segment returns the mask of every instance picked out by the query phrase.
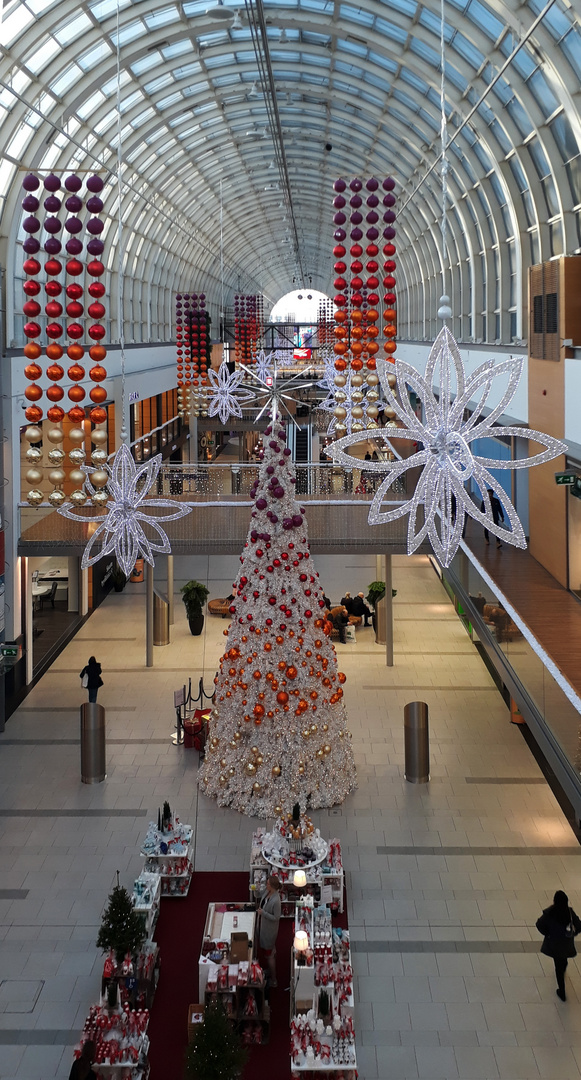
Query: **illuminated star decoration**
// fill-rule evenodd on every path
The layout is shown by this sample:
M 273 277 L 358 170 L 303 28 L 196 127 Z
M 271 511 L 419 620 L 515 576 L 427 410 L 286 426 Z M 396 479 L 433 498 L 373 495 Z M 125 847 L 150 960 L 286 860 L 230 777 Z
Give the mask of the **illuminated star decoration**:
M 466 514 L 505 542 L 521 548 L 527 547 L 521 523 L 509 498 L 489 469 L 519 469 L 546 462 L 566 452 L 566 444 L 540 432 L 520 427 L 501 427 L 502 434 L 536 441 L 547 449 L 529 458 L 508 461 L 474 455 L 469 444 L 478 439 L 497 437 L 499 431 L 493 424 L 511 403 L 522 373 L 524 357 L 511 358 L 496 365 L 493 360 L 486 361 L 469 376 L 465 373 L 457 343 L 445 325 L 438 335 L 430 352 L 424 377 L 401 359 L 392 364 L 381 361 L 379 375 L 387 402 L 404 426 L 386 433 L 374 431 L 373 438 L 382 438 L 399 460 L 392 462 L 365 462 L 366 471 L 385 474 L 370 507 L 369 524 L 391 522 L 409 513 L 407 551 L 412 555 L 427 537 L 442 566 L 448 566 L 459 547 Z M 392 484 L 408 470 L 422 469 L 412 498 L 395 509 L 381 511 L 382 502 Z M 326 451 L 336 462 L 348 468 L 360 467 L 360 460 L 347 454 L 347 448 L 362 441 L 366 432 L 357 432 L 333 443 Z M 503 395 L 485 418 L 482 414 L 495 378 L 508 373 L 508 385 Z M 398 439 L 412 440 L 424 447 L 403 460 L 391 442 Z M 500 502 L 510 527 L 494 523 L 489 488 Z M 472 478 L 478 488 L 485 509 L 482 513 L 469 496 L 464 484 Z M 407 386 L 422 400 L 425 419 L 424 424 L 410 407 Z M 397 397 L 388 384 L 388 373 L 397 377 Z M 470 403 L 474 411 L 466 422 L 464 415 Z M 423 523 L 417 521 L 420 505 L 423 509 Z
M 212 369 L 208 370 L 209 386 L 207 393 L 208 413 L 210 417 L 218 415 L 221 423 L 225 424 L 230 416 L 241 418 L 242 413 L 241 405 L 254 399 L 253 392 L 249 390 L 243 385 L 244 375 L 244 369 L 239 369 L 230 374 L 227 362 L 223 361 L 217 373 Z
M 264 350 L 260 350 L 257 354 L 253 369 L 259 376 L 264 381 L 272 375 L 274 356 L 274 352 L 266 354 Z
M 156 481 L 162 462 L 162 455 L 157 455 L 146 463 L 137 466 L 126 444 L 121 444 L 111 465 L 103 466 L 109 477 L 106 487 L 110 496 L 106 514 L 95 516 L 86 514 L 65 504 L 57 512 L 72 520 L 87 522 L 101 522 L 84 550 L 81 563 L 83 569 L 92 566 L 102 558 L 114 552 L 118 565 L 128 578 L 138 558 L 144 558 L 150 565 L 154 565 L 153 552 L 171 553 L 170 542 L 159 522 L 178 519 L 190 513 L 191 508 L 169 500 L 146 497 Z M 91 483 L 90 474 L 95 471 L 94 467 L 84 465 L 86 490 L 92 498 L 99 490 Z M 170 512 L 156 513 L 162 509 Z
M 257 404 L 258 412 L 255 420 L 259 421 L 268 409 L 270 416 L 277 415 L 282 419 L 285 415 L 298 427 L 294 416 L 290 411 L 286 402 L 293 402 L 299 406 L 304 403 L 293 395 L 297 390 L 306 388 L 314 385 L 314 381 L 304 381 L 303 376 L 309 369 L 290 377 L 281 378 L 279 369 L 274 362 L 265 378 L 261 377 L 252 365 L 241 365 L 236 374 L 240 374 L 245 390 Z

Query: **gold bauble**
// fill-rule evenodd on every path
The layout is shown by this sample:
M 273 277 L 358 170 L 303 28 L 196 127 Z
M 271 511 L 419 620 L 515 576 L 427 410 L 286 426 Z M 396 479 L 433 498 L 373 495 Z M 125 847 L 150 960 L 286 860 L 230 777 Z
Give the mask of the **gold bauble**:
M 39 448 L 30 446 L 26 453 L 26 460 L 31 464 L 39 463 L 42 459 L 42 452 Z M 57 451 L 51 451 L 52 454 Z M 49 456 L 50 459 L 50 453 Z
M 346 377 L 341 374 L 336 374 L 334 377 L 334 385 L 341 388 L 345 386 L 346 382 Z
M 357 404 L 363 401 L 364 395 L 362 390 L 356 390 L 352 392 L 352 401 Z
M 227 784 L 227 778 L 224 774 L 220 774 L 219 779 L 219 783 L 222 787 L 223 786 Z
M 64 470 L 59 468 L 55 468 L 50 470 L 48 477 L 50 482 L 54 487 L 58 487 L 63 484 L 66 478 L 66 474 Z
M 230 766 L 228 770 L 228 772 L 229 776 L 233 777 L 234 776 L 236 771 L 234 766 Z
M 256 765 L 252 762 L 247 762 L 245 766 L 245 770 L 248 776 L 253 776 L 256 772 Z
M 346 399 L 347 395 L 343 390 L 337 390 L 334 395 L 336 403 L 343 403 Z
M 251 746 L 251 753 L 255 755 L 256 755 L 259 753 L 259 749 L 257 746 L 253 746 L 252 748 Z
M 305 771 L 305 768 L 303 764 L 299 764 L 298 769 L 299 774 L 303 775 Z
M 393 389 L 396 387 L 397 383 L 397 379 L 395 375 L 391 374 L 390 373 L 387 377 L 387 381 L 390 388 Z
M 233 739 L 232 739 L 229 744 L 231 748 L 236 749 L 237 744 L 235 740 Z
M 42 432 L 41 428 L 36 425 L 30 425 L 26 430 L 24 436 L 26 440 L 30 443 L 36 443 L 42 441 Z
M 376 420 L 379 411 L 377 405 L 372 404 L 367 407 L 367 417 Z
M 274 808 L 274 813 L 277 817 L 278 816 L 282 813 L 282 808 L 281 806 L 277 804 Z
M 220 765 L 223 769 L 227 767 L 227 760 L 224 758 L 223 757 L 220 761 Z
M 55 466 L 59 466 L 65 458 L 64 450 L 58 448 L 54 448 L 48 452 L 48 459 L 51 464 Z
M 235 741 L 238 742 L 239 742 L 242 736 L 241 735 L 240 731 L 236 731 L 233 736 Z
M 255 781 L 252 786 L 252 791 L 256 794 L 260 793 L 261 789 L 261 786 L 259 782 Z
M 344 734 L 343 730 L 339 730 L 338 734 L 340 738 L 343 738 Z
M 326 723 L 325 722 L 322 726 L 322 729 L 324 732 L 328 731 L 329 725 Z
M 271 769 L 273 777 L 277 777 L 281 775 L 281 769 L 280 765 L 276 765 Z
M 54 444 L 57 444 L 62 442 L 64 438 L 64 434 L 62 429 L 58 427 L 52 427 L 47 432 L 47 437 L 50 442 Z
M 263 757 L 260 753 L 256 758 L 256 762 L 257 766 L 262 764 L 263 762 Z
M 96 465 L 102 465 L 106 463 L 107 459 L 107 452 L 102 449 L 97 449 L 91 452 L 91 461 Z
M 352 423 L 352 432 L 358 432 L 364 430 L 364 424 L 359 420 L 354 420 Z
M 84 505 L 87 501 L 87 495 L 84 490 L 76 489 L 70 494 L 69 498 L 73 505 L 79 507 Z
M 85 460 L 86 456 L 85 451 L 78 447 L 70 451 L 68 456 L 73 465 L 78 466 L 82 465 Z
M 108 433 L 106 428 L 95 428 L 91 433 L 91 443 L 98 445 L 103 445 L 107 443 L 108 437 Z
M 323 749 L 325 754 L 329 754 L 331 751 L 331 747 L 328 743 L 324 745 Z
M 85 474 L 79 469 L 74 469 L 69 472 L 69 478 L 70 482 L 76 485 L 83 485 L 85 481 Z
M 309 738 L 310 736 L 310 730 L 307 728 L 302 730 L 302 736 L 305 740 Z
M 379 397 L 378 391 L 371 389 L 367 391 L 367 396 L 366 398 L 367 402 L 376 402 Z
M 362 375 L 356 373 L 351 375 L 351 386 L 357 388 L 362 386 L 364 381 Z
M 339 420 L 343 420 L 346 416 L 346 409 L 341 406 L 337 406 L 333 411 L 334 416 Z
M 376 372 L 369 372 L 367 375 L 367 382 L 369 386 L 376 386 L 379 382 L 379 378 Z
M 34 489 L 29 491 L 26 498 L 28 503 L 32 506 L 37 506 L 41 504 L 43 500 L 43 493 L 38 490 Z
M 54 489 L 48 496 L 48 500 L 50 504 L 54 507 L 59 507 L 65 502 L 66 498 L 65 493 L 59 489 Z
M 394 419 L 396 415 L 395 411 L 390 407 L 386 407 L 384 410 L 384 416 L 390 420 Z
M 337 423 L 335 426 L 335 433 L 338 437 L 342 437 L 347 434 L 347 429 L 345 425 L 341 423 Z
M 322 748 L 320 748 L 316 753 L 317 758 L 322 759 L 324 755 L 324 752 Z
M 363 409 L 359 405 L 355 405 L 352 409 L 352 416 L 357 420 L 362 419 L 363 415 Z
M 43 479 L 43 473 L 42 469 L 32 467 L 26 470 L 25 477 L 26 481 L 31 485 L 37 485 L 41 483 Z
M 317 733 L 318 727 L 316 723 L 312 723 L 310 729 L 313 734 Z
M 219 710 L 216 708 L 215 707 L 212 711 L 212 715 L 217 718 L 219 715 Z M 216 739 L 216 743 L 218 740 L 219 739 Z
M 90 480 L 94 487 L 99 489 L 104 488 L 110 478 L 105 470 L 96 470 L 90 474 Z
M 105 491 L 97 491 L 91 498 L 94 505 L 99 506 L 105 506 L 108 500 L 108 493 Z
M 84 429 L 79 427 L 75 427 L 69 431 L 68 436 L 71 442 L 76 443 L 81 443 L 85 441 L 85 433 Z

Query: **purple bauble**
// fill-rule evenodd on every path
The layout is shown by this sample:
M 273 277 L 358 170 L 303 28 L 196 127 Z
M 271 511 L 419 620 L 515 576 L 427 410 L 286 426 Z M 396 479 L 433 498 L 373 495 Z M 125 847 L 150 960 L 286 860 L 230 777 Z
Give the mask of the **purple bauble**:
M 336 195 L 333 200 L 333 206 L 336 210 L 340 210 L 345 206 L 346 202 L 345 198 L 341 195 Z
M 97 217 L 91 217 L 87 223 L 86 228 L 88 232 L 92 235 L 99 235 L 103 231 L 104 225 L 103 221 Z
M 22 185 L 25 191 L 31 192 L 37 190 L 40 185 L 40 180 L 35 174 L 29 173 L 24 177 Z
M 91 196 L 87 201 L 87 210 L 92 214 L 96 214 L 100 213 L 103 209 L 104 204 L 102 200 L 97 196 Z
M 31 237 L 27 237 L 23 243 L 23 248 L 25 252 L 29 255 L 34 255 L 39 251 L 40 247 L 40 243 L 38 239 Z
M 104 186 L 104 182 L 99 175 L 91 175 L 87 181 L 87 188 L 91 193 L 95 194 L 99 194 L 102 190 Z
M 275 525 L 278 521 L 279 520 L 277 515 L 273 513 L 272 513 L 270 517 L 271 522 Z
M 280 499 L 283 498 L 284 494 L 284 490 L 281 486 L 277 486 L 274 490 L 274 494 L 276 498 Z
M 396 230 L 391 225 L 383 230 L 383 235 L 386 240 L 392 240 L 396 234 Z
M 65 246 L 66 250 L 70 255 L 75 256 L 79 255 L 83 249 L 83 243 L 77 238 L 73 237 L 67 241 Z
M 44 180 L 44 186 L 46 190 L 50 192 L 54 192 L 58 191 L 61 187 L 61 182 L 59 178 L 55 174 L 51 173 Z
M 254 543 L 257 539 L 258 535 L 256 531 L 257 530 L 251 530 L 251 539 Z
M 362 198 L 359 194 L 354 194 L 350 199 L 350 206 L 354 209 L 358 209 L 362 204 Z
M 367 239 L 373 242 L 376 241 L 379 236 L 379 230 L 373 226 L 367 230 L 366 235 Z
M 362 239 L 363 233 L 361 229 L 356 227 L 351 230 L 351 237 L 353 241 L 358 242 Z
M 383 189 L 387 191 L 392 191 L 395 187 L 395 180 L 391 177 L 387 177 L 383 182 Z
M 387 193 L 383 198 L 383 202 L 384 206 L 388 207 L 392 207 L 395 205 L 396 199 L 392 193 Z
M 34 213 L 38 210 L 39 206 L 39 200 L 33 195 L 29 193 L 22 201 L 22 207 L 26 212 L 30 214 Z
M 182 294 L 176 294 L 176 300 L 181 301 L 182 297 Z
M 51 216 L 46 218 L 44 222 L 44 227 L 47 232 L 51 234 L 55 234 L 61 230 L 62 224 L 60 220 L 57 217 Z
M 346 185 L 345 179 L 339 178 L 334 182 L 333 187 L 335 191 L 340 193 L 346 190 Z
M 79 191 L 82 186 L 82 181 L 79 176 L 75 174 L 72 174 L 65 179 L 65 188 L 69 191 L 74 193 Z
M 395 212 L 393 210 L 389 210 L 384 213 L 383 218 L 384 222 L 388 224 L 392 224 L 396 218 Z
M 349 186 L 352 192 L 359 192 L 362 187 L 362 182 L 359 178 L 355 177 L 350 181 Z
M 333 235 L 336 242 L 339 243 L 346 239 L 346 232 L 343 228 L 339 228 L 335 230 Z
M 206 297 L 205 298 L 205 294 L 201 293 L 203 294 L 199 294 L 199 298 L 201 301 L 205 301 Z
M 272 449 L 276 452 L 278 452 L 280 448 L 278 444 L 275 440 L 271 440 L 268 445 Z
M 372 192 L 376 191 L 379 186 L 379 181 L 375 177 L 371 177 L 366 181 L 366 185 L 367 190 Z
M 298 527 L 302 524 L 303 520 L 302 516 L 299 514 L 294 514 L 292 520 L 294 527 Z
M 266 470 L 267 475 L 271 476 L 270 475 L 274 474 L 275 470 L 273 466 L 269 465 Z
M 291 451 L 288 447 L 284 449 L 283 454 L 287 457 L 291 455 Z
M 372 210 L 367 213 L 366 218 L 366 222 L 373 225 L 378 221 L 379 217 L 378 212 Z
M 44 249 L 49 255 L 54 256 L 60 253 L 62 246 L 62 242 L 55 237 L 49 237 L 44 245 Z
M 353 225 L 360 225 L 363 220 L 363 217 L 360 211 L 354 211 L 350 216 L 350 220 Z
M 265 435 L 270 435 L 272 431 L 272 427 L 269 425 L 265 430 Z
M 379 202 L 379 198 L 376 194 L 371 194 L 367 199 L 367 205 L 372 208 L 376 207 Z
M 333 223 L 339 226 L 343 225 L 346 221 L 346 216 L 341 210 L 333 215 Z
M 284 518 L 283 521 L 283 529 L 288 530 L 292 529 L 293 527 L 293 522 L 291 518 Z
M 267 501 L 263 498 L 262 497 L 257 500 L 255 506 L 256 504 L 257 509 L 262 510 L 266 508 L 267 506 Z
M 65 228 L 69 233 L 73 234 L 77 234 L 82 231 L 83 226 L 81 220 L 77 217 L 71 217 L 66 220 L 65 224 Z
M 46 211 L 50 214 L 56 214 L 61 210 L 62 200 L 55 195 L 51 194 L 45 199 L 43 204 Z
M 73 194 L 66 200 L 65 204 L 67 211 L 71 214 L 78 214 L 81 210 L 83 206 L 82 199 L 77 195 Z
M 30 233 L 35 233 L 39 231 L 40 227 L 40 223 L 38 219 L 33 216 L 29 216 L 24 220 L 23 224 L 23 228 L 25 232 Z

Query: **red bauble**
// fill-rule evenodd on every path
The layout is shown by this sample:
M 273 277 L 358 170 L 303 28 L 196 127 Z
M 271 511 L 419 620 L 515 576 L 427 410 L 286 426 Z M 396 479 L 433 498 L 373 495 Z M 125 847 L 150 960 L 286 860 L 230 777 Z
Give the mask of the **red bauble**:
M 80 324 L 76 323 L 72 323 L 67 326 L 67 332 L 68 336 L 74 339 L 80 339 L 84 334 L 84 329 Z
M 104 283 L 95 281 L 90 284 L 88 288 L 88 291 L 91 297 L 98 299 L 102 297 L 105 293 L 106 289 Z
M 61 324 L 55 322 L 47 325 L 46 329 L 46 333 L 48 337 L 52 338 L 56 338 L 60 337 L 63 333 L 63 329 Z
M 36 275 L 40 272 L 41 267 L 39 261 L 33 258 L 29 258 L 24 261 L 23 266 L 24 273 L 31 276 Z
M 36 296 L 40 291 L 41 287 L 39 282 L 34 280 L 26 280 L 23 284 L 23 291 L 29 296 Z
M 83 271 L 83 266 L 81 262 L 74 258 L 68 261 L 66 265 L 66 269 L 67 273 L 71 276 L 79 276 Z
M 62 264 L 56 259 L 49 259 L 45 264 L 45 269 L 47 274 L 51 276 L 55 276 L 59 274 L 62 270 Z
M 44 287 L 46 294 L 52 297 L 59 296 L 62 291 L 62 285 L 58 281 L 54 280 L 50 280 L 46 282 Z
M 61 303 L 55 300 L 51 300 L 45 306 L 45 311 L 47 316 L 51 319 L 61 317 L 63 309 Z
M 277 698 L 277 702 L 281 705 L 286 705 L 289 700 L 289 694 L 284 691 L 279 691 L 276 696 Z
M 33 338 L 37 337 L 41 334 L 41 329 L 38 323 L 34 322 L 27 322 L 24 326 L 24 333 L 26 337 Z
M 99 323 L 95 323 L 89 327 L 88 331 L 88 335 L 94 340 L 99 341 L 105 336 L 106 330 L 104 326 Z
M 98 260 L 92 260 L 87 266 L 87 272 L 92 276 L 96 277 L 100 277 L 104 272 L 104 267 L 103 263 Z
M 105 313 L 105 309 L 104 305 L 99 302 L 95 302 L 90 304 L 88 308 L 88 312 L 89 316 L 93 319 L 101 319 Z
M 73 282 L 67 285 L 66 289 L 66 293 L 70 300 L 79 300 L 83 294 L 83 290 L 82 286 L 78 283 Z
M 33 318 L 39 315 L 41 310 L 40 304 L 34 300 L 27 300 L 23 305 L 22 309 L 24 314 L 29 318 Z
M 67 304 L 66 310 L 68 316 L 74 319 L 80 318 L 83 314 L 84 309 L 82 305 L 77 301 L 72 301 Z

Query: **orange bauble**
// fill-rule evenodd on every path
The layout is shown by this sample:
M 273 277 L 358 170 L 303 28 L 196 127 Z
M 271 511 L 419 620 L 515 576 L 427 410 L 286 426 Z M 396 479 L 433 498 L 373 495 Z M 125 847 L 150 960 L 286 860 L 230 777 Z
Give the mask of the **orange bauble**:
M 58 363 L 53 363 L 47 368 L 46 373 L 48 378 L 52 381 L 57 381 L 63 378 L 64 373 L 64 369 Z
M 351 350 L 354 356 L 358 356 L 361 354 L 363 347 L 361 343 L 357 341 L 353 341 L 351 345 Z
M 343 359 L 339 358 L 335 360 L 334 365 L 335 370 L 342 372 L 347 368 L 347 362 Z
M 75 406 L 68 410 L 67 415 L 70 420 L 73 424 L 81 424 L 85 419 L 85 413 L 84 409 L 78 406 Z
M 91 346 L 89 350 L 89 354 L 94 363 L 99 364 L 104 360 L 107 354 L 107 351 L 105 347 L 99 344 L 96 344 Z
M 340 309 L 335 312 L 335 321 L 340 324 L 348 321 L 348 316 L 346 311 Z
M 384 343 L 384 351 L 389 354 L 395 353 L 397 348 L 396 342 L 392 341 L 388 341 Z
M 337 675 L 338 675 L 338 679 L 341 684 L 344 684 L 346 680 L 346 675 L 342 672 L 338 672 Z
M 263 705 L 257 703 L 253 709 L 254 716 L 261 718 L 265 713 L 265 709 Z
M 375 370 L 376 368 L 376 361 L 373 357 L 369 357 L 367 361 L 367 365 L 366 365 L 369 370 Z
M 360 324 L 363 320 L 363 315 L 361 311 L 356 309 L 351 312 L 351 319 L 354 324 Z
M 40 366 L 35 363 L 31 363 L 25 367 L 24 372 L 26 378 L 31 382 L 37 380 L 42 374 L 42 370 Z
M 379 349 L 379 345 L 375 342 L 374 341 L 370 341 L 368 345 L 368 353 L 371 355 L 375 355 Z
M 53 406 L 47 410 L 47 418 L 53 423 L 59 423 L 63 420 L 64 416 L 64 410 L 59 406 Z
M 359 358 L 354 358 L 351 363 L 351 369 L 355 371 L 360 371 L 363 366 L 363 361 Z
M 34 383 L 31 385 L 26 387 L 24 392 L 25 396 L 29 401 L 34 402 L 38 401 L 42 396 L 42 388 Z
M 60 401 L 64 395 L 64 391 L 62 387 L 57 385 L 51 385 L 46 391 L 46 395 L 49 400 L 53 402 Z
M 341 341 L 337 341 L 334 346 L 334 350 L 335 354 L 342 356 L 348 352 L 348 346 L 345 342 Z
M 28 359 L 33 360 L 37 359 L 41 355 L 42 351 L 41 347 L 35 342 L 30 342 L 25 345 L 24 350 L 24 354 Z M 48 354 L 48 348 L 47 350 L 47 356 Z
M 90 391 L 89 395 L 92 401 L 96 404 L 101 404 L 106 401 L 107 397 L 107 392 L 105 388 L 101 386 L 94 386 Z
M 75 385 L 70 387 L 68 391 L 68 395 L 71 401 L 76 402 L 80 402 L 85 398 L 86 394 L 85 390 L 81 386 Z
M 75 363 L 69 367 L 67 372 L 68 376 L 72 381 L 77 382 L 84 378 L 85 373 L 85 369 L 77 363 Z
M 281 705 L 286 705 L 289 699 L 289 695 L 284 691 L 279 691 L 277 694 L 277 702 Z
M 25 411 L 25 416 L 27 421 L 32 424 L 37 424 L 41 419 L 43 414 L 41 409 L 37 405 L 33 405 L 28 407 Z

